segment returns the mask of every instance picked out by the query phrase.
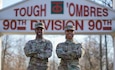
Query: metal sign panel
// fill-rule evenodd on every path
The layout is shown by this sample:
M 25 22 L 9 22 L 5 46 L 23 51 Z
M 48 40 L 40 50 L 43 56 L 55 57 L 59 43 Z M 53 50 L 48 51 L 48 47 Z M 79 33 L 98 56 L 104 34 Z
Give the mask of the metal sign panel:
M 112 10 L 108 8 L 103 6 L 89 1 L 83 0 L 62 0 L 58 1 L 52 0 L 48 0 L 41 2 L 41 0 L 28 0 L 21 3 L 19 3 L 13 6 L 7 8 L 0 11 L 0 32 L 5 33 L 28 33 L 32 34 L 34 31 L 34 26 L 35 22 L 44 22 L 45 26 L 45 29 L 46 33 L 59 34 L 64 32 L 64 26 L 68 24 L 75 25 L 76 29 L 76 33 L 84 34 L 85 33 L 110 33 L 114 32 L 115 28 L 115 11 Z

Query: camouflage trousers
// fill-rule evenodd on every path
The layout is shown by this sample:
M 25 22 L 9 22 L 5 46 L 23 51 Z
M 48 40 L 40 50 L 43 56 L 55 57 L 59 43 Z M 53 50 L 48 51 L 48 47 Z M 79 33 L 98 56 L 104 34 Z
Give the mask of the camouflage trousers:
M 28 70 L 47 70 L 48 66 L 39 66 L 33 65 L 29 65 L 27 69 Z
M 79 61 L 78 59 L 74 60 L 66 60 L 62 59 L 59 67 L 58 66 L 58 70 L 80 70 Z
M 47 65 L 47 58 L 46 60 L 42 60 L 37 58 L 31 58 L 29 64 L 28 68 L 26 69 L 29 70 L 47 70 L 48 66 Z
M 78 65 L 68 64 L 66 65 L 60 65 L 58 68 L 58 70 L 80 70 L 80 66 Z
M 80 67 L 79 66 L 69 65 L 63 65 L 65 66 L 60 66 L 59 65 L 58 70 L 80 70 Z

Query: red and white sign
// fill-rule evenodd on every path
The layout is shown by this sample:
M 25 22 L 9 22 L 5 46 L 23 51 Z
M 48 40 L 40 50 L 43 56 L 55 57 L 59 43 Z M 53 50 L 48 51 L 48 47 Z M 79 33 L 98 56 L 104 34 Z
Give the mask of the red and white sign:
M 56 1 L 48 0 L 41 2 L 41 0 L 29 0 L 17 4 L 13 6 L 7 8 L 0 11 L 0 32 L 5 33 L 18 33 L 16 32 L 23 33 L 33 33 L 34 31 L 34 24 L 37 22 L 44 22 L 45 26 L 45 33 L 49 33 L 56 34 L 63 33 L 65 25 L 70 24 L 75 26 L 76 33 L 82 34 L 87 33 L 110 33 L 114 32 L 115 28 L 115 11 L 112 10 L 108 8 L 97 4 L 89 1 L 84 0 L 78 1 L 80 0 L 64 0 Z

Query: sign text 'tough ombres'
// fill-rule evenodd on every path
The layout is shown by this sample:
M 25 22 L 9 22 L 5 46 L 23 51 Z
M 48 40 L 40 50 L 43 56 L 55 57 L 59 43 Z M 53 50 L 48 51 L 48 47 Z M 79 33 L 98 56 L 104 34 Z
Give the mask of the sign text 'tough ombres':
M 67 13 L 66 15 L 68 15 L 72 17 L 72 16 L 83 17 L 94 17 L 92 16 L 97 17 L 107 17 L 109 15 L 108 10 L 107 8 L 94 7 L 94 6 L 81 5 L 72 3 L 68 3 L 67 1 L 66 5 L 66 9 Z M 25 16 L 29 16 L 27 17 L 34 16 L 47 16 L 47 4 L 40 4 L 42 5 L 37 5 L 25 7 L 19 8 L 15 8 L 14 11 L 16 17 L 19 16 L 23 16 L 21 17 Z M 51 6 L 51 12 L 54 14 L 63 14 L 63 13 L 65 7 L 63 7 L 64 3 L 62 2 L 50 2 L 52 3 Z M 62 13 L 60 13 L 61 11 Z

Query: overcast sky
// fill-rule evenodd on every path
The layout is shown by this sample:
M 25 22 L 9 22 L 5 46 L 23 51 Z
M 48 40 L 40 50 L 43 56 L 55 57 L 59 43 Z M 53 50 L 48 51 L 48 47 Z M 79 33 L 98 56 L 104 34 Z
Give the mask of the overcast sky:
M 2 8 L 3 6 L 3 8 L 7 7 L 11 5 L 19 2 L 23 0 L 2 0 L 3 4 Z

